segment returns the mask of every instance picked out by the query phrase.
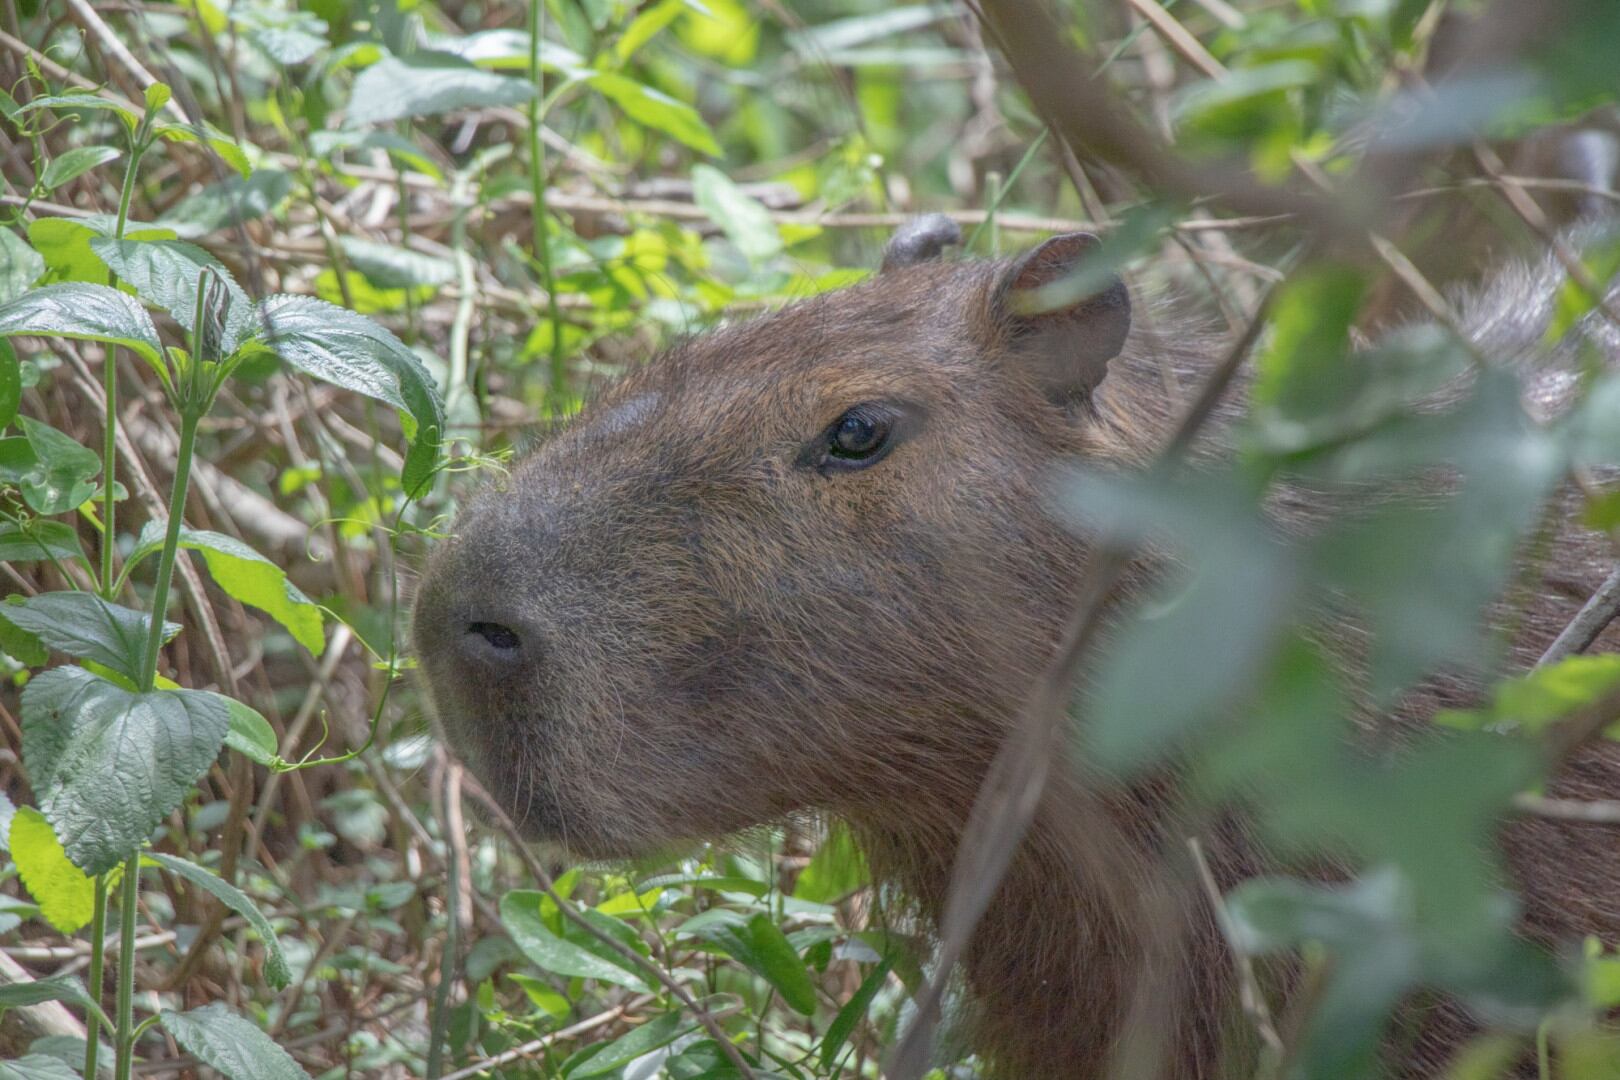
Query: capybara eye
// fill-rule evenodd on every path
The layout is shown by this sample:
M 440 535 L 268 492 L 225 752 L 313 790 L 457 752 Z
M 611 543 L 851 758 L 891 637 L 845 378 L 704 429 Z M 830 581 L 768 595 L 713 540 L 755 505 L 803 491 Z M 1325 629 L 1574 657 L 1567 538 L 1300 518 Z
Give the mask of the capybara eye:
M 870 465 L 887 449 L 894 423 L 894 416 L 891 410 L 879 405 L 864 404 L 848 410 L 830 427 L 828 435 L 828 452 L 832 458 L 849 465 Z

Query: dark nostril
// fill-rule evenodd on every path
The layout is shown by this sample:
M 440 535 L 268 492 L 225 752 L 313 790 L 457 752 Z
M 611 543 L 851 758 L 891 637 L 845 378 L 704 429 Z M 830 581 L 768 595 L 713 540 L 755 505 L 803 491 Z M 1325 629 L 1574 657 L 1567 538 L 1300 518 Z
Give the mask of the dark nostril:
M 493 650 L 498 653 L 515 653 L 521 648 L 522 642 L 518 634 L 507 626 L 498 623 L 478 621 L 468 623 L 467 633 L 481 638 Z

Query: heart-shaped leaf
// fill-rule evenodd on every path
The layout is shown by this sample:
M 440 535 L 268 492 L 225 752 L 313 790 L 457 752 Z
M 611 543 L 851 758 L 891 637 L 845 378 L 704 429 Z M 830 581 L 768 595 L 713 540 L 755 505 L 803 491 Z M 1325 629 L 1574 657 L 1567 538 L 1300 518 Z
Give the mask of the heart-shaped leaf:
M 219 753 L 229 726 L 229 712 L 216 695 L 186 690 L 133 693 L 81 668 L 62 667 L 35 676 L 22 691 L 23 757 L 44 811 L 73 862 L 91 875 L 105 873 L 146 842 L 156 825 L 181 802 Z

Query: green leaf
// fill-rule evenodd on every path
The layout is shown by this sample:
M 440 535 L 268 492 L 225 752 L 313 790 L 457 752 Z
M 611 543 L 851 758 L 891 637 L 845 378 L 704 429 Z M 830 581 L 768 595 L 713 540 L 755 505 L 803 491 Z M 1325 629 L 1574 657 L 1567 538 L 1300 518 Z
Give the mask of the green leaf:
M 436 180 L 444 181 L 443 169 L 414 143 L 392 132 L 380 131 L 325 130 L 311 133 L 309 140 L 310 151 L 320 158 L 330 160 L 334 154 L 346 150 L 380 149 L 385 151 L 396 164 L 419 172 Z M 351 239 L 346 234 L 341 240 Z
M 37 97 L 18 109 L 19 115 L 48 108 L 56 110 L 82 109 L 92 111 L 113 111 L 132 124 L 140 118 L 139 114 L 131 110 L 120 102 L 104 98 L 95 92 L 88 90 L 80 91 L 70 89 L 60 94 Z
M 1600 298 L 1590 293 L 1575 277 L 1566 274 L 1566 279 L 1557 294 L 1553 313 L 1544 340 L 1548 346 L 1556 345 L 1582 318 L 1596 307 Z M 1594 242 L 1589 249 L 1581 253 L 1581 261 L 1589 276 L 1599 287 L 1600 291 L 1620 273 L 1620 236 L 1606 235 Z
M 587 76 L 586 83 L 617 105 L 631 119 L 645 127 L 659 131 L 704 154 L 718 157 L 721 149 L 708 126 L 695 108 L 620 74 L 608 72 L 598 72 Z
M 20 440 L 2 440 L 6 445 L 0 452 L 0 481 L 9 481 L 21 487 L 25 502 L 37 513 L 48 516 L 65 512 L 80 505 L 94 495 L 97 486 L 91 482 L 100 470 L 100 457 L 57 429 L 23 416 L 19 421 L 25 436 Z
M 97 145 L 78 147 L 68 150 L 51 160 L 44 171 L 41 182 L 47 190 L 53 190 L 106 163 L 121 157 L 121 151 L 111 146 Z
M 1536 735 L 1583 706 L 1590 704 L 1620 684 L 1620 654 L 1572 655 L 1556 663 L 1536 668 L 1522 676 L 1502 681 L 1495 686 L 1489 707 L 1472 710 L 1442 710 L 1435 715 L 1435 721 L 1445 726 L 1467 730 L 1518 731 Z
M 351 265 L 358 270 L 376 287 L 382 289 L 402 289 L 420 286 L 436 286 L 448 283 L 455 276 L 455 266 L 448 261 L 400 247 L 368 241 L 344 235 L 339 242 Z
M 267 329 L 265 341 L 285 361 L 308 374 L 384 402 L 400 411 L 402 427 L 411 443 L 401 480 L 407 494 L 414 496 L 426 485 L 436 467 L 443 424 L 443 408 L 435 383 L 420 359 L 390 332 L 363 316 L 312 298 L 286 295 L 268 298 L 260 306 L 260 321 Z
M 199 552 L 216 583 L 234 599 L 263 611 L 283 626 L 298 642 L 316 656 L 324 651 L 323 618 L 319 607 L 289 580 L 284 570 L 241 541 L 227 535 L 181 526 L 179 547 Z M 144 528 L 128 561 L 137 561 L 161 550 L 165 539 L 167 521 L 152 518 Z
M 886 958 L 864 978 L 860 986 L 839 1011 L 827 1029 L 820 1046 L 820 1057 L 823 1067 L 831 1068 L 847 1040 L 864 1017 L 872 1001 L 886 980 L 892 965 Z
M 223 904 L 243 917 L 264 943 L 266 950 L 265 979 L 272 989 L 283 989 L 290 983 L 290 972 L 278 939 L 271 924 L 247 895 L 210 871 L 197 864 L 159 852 L 149 852 L 148 858 L 207 892 Z
M 525 956 L 540 969 L 558 974 L 589 978 L 646 991 L 653 990 L 640 972 L 626 967 L 625 962 L 597 941 L 577 942 L 558 935 L 547 926 L 541 914 L 542 893 L 530 890 L 512 890 L 502 897 L 499 908 L 503 924 Z
M 771 258 L 783 250 L 783 241 L 767 209 L 759 202 L 744 192 L 719 170 L 705 164 L 698 164 L 692 169 L 693 197 L 696 203 L 749 260 L 756 262 Z
M 523 104 L 534 96 L 534 89 L 527 81 L 484 71 L 458 58 L 443 54 L 421 54 L 409 58 L 387 57 L 361 72 L 355 80 L 344 125 L 352 128 L 460 110 Z
M 814 985 L 803 961 L 768 913 L 759 912 L 744 922 L 736 920 L 715 921 L 700 926 L 692 933 L 714 945 L 767 980 L 778 991 L 789 1006 L 806 1016 L 814 1014 L 817 1001 Z
M 38 810 L 25 806 L 15 812 L 9 834 L 9 844 L 19 875 L 47 921 L 63 934 L 73 934 L 90 922 L 93 916 L 95 887 L 94 880 L 70 862 L 50 824 Z
M 871 879 L 864 857 L 848 827 L 835 823 L 809 863 L 800 873 L 793 890 L 794 898 L 817 903 L 832 903 L 866 886 Z
M 257 175 L 242 147 L 230 136 L 207 123 L 201 125 L 177 122 L 159 122 L 153 126 L 153 131 L 166 142 L 196 143 L 206 145 L 238 174 L 238 178 L 246 179 Z
M 213 273 L 224 286 L 226 299 L 222 322 L 224 332 L 219 341 L 219 357 L 228 356 L 257 331 L 252 302 L 221 263 L 201 247 L 179 240 L 132 241 L 98 237 L 90 240 L 90 248 L 144 300 L 166 310 L 188 333 L 195 334 L 199 278 L 205 270 Z
M 227 745 L 256 763 L 268 767 L 274 767 L 280 760 L 278 752 L 279 748 L 275 732 L 269 723 L 260 713 L 244 703 L 224 695 L 215 694 L 225 705 L 230 714 L 230 727 L 225 740 Z
M 88 565 L 89 560 L 84 553 L 75 530 L 62 522 L 35 518 L 21 523 L 0 522 L 0 561 L 13 563 L 39 561 L 54 558 L 60 560 L 77 560 Z
M 219 1003 L 180 1013 L 165 1010 L 161 1015 L 162 1025 L 184 1049 L 231 1080 L 309 1080 L 308 1075 L 286 1051 L 256 1025 Z
M 0 303 L 8 302 L 19 295 L 37 280 L 45 271 L 46 267 L 44 258 L 11 229 L 0 229 Z
M 31 1053 L 11 1061 L 0 1061 L 0 1080 L 79 1080 L 80 1075 L 75 1069 L 59 1058 L 39 1053 Z
M 27 292 L 0 307 L 0 337 L 22 334 L 45 337 L 64 337 L 125 345 L 138 353 L 155 367 L 160 366 L 163 348 L 151 319 L 136 299 L 118 290 L 102 285 L 79 282 L 47 285 Z
M 563 1072 L 566 1077 L 582 1079 L 610 1074 L 630 1062 L 670 1043 L 698 1027 L 698 1023 L 681 1011 L 671 1011 L 646 1022 L 596 1050 L 576 1068 Z
M 93 593 L 81 591 L 55 591 L 26 598 L 12 597 L 0 608 L 0 618 L 36 636 L 48 647 L 75 657 L 92 660 L 137 683 L 150 629 L 150 615 L 114 604 Z M 164 641 L 172 639 L 181 629 L 178 624 L 165 622 Z
M 178 807 L 218 754 L 229 728 L 229 712 L 216 696 L 190 690 L 132 693 L 83 669 L 63 666 L 33 677 L 21 694 L 24 760 L 48 821 L 66 842 L 67 856 L 90 875 L 104 873 L 146 842 L 163 817 Z
M 46 282 L 84 282 L 100 285 L 109 285 L 108 269 L 88 244 L 92 238 L 112 236 L 117 228 L 117 219 L 110 215 L 94 215 L 82 218 L 38 218 L 28 225 L 28 240 L 43 259 L 47 269 Z M 172 239 L 175 235 L 173 229 L 127 223 L 123 239 Z
M 81 1006 L 90 1000 L 82 984 L 71 976 L 57 976 L 49 978 L 0 985 L 0 1010 L 34 1005 L 52 1001 L 63 1001 Z
M 264 217 L 276 211 L 291 194 L 295 178 L 287 171 L 261 167 L 248 175 L 231 177 L 207 186 L 183 200 L 164 215 L 161 222 L 181 237 L 194 238 L 244 222 Z
M 20 404 L 22 386 L 21 381 L 21 366 L 14 349 L 8 339 L 0 338 L 0 431 L 4 430 L 16 418 Z M 0 236 L 9 235 L 0 230 Z

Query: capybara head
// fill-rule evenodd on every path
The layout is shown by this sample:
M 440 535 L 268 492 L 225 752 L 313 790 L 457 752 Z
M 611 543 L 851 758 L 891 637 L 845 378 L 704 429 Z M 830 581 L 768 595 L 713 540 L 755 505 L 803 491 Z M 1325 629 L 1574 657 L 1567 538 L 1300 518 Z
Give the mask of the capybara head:
M 1016 261 L 941 262 L 936 256 L 955 228 L 935 217 L 901 231 L 874 279 L 684 343 L 624 379 L 515 466 L 507 484 L 477 497 L 427 567 L 414 614 L 414 635 L 432 697 L 452 742 L 527 830 L 590 857 L 626 856 L 815 809 L 873 820 L 927 806 L 966 809 L 1002 734 L 1051 650 L 1085 551 L 1045 513 L 1045 475 L 1057 458 L 1106 452 L 1111 441 L 1096 391 L 1131 327 L 1129 296 L 1115 277 L 1070 273 L 1096 245 L 1087 234 L 1059 236 Z

